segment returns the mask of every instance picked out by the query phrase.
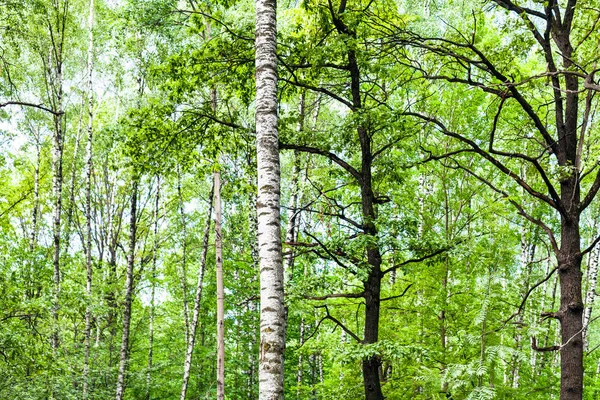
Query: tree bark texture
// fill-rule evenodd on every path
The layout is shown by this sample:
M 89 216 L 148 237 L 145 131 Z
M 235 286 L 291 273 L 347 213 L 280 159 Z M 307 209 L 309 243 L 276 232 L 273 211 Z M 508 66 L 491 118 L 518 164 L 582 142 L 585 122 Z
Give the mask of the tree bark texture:
M 184 365 L 182 388 L 180 394 L 180 400 L 185 400 L 189 381 L 194 347 L 195 347 L 196 333 L 198 325 L 200 310 L 202 298 L 203 280 L 208 250 L 208 245 L 210 233 L 211 219 L 213 204 L 214 184 L 209 195 L 209 207 L 207 215 L 207 219 L 203 237 L 203 246 L 197 279 L 195 300 L 194 301 L 194 308 L 190 328 L 189 339 L 187 344 L 186 355 Z
M 177 189 L 179 205 L 179 210 L 182 227 L 181 231 L 182 235 L 182 247 L 181 270 L 180 280 L 182 291 L 183 306 L 185 335 L 186 344 L 189 340 L 189 309 L 187 297 L 187 242 L 188 238 L 187 231 L 187 224 L 182 191 L 181 172 L 179 164 L 177 170 Z
M 130 331 L 131 311 L 134 283 L 134 267 L 136 247 L 137 219 L 137 203 L 139 178 L 136 174 L 133 178 L 132 187 L 130 217 L 130 230 L 129 251 L 127 263 L 127 267 L 125 291 L 125 300 L 123 316 L 123 324 L 121 345 L 119 363 L 116 391 L 116 400 L 122 400 L 124 395 L 125 387 L 125 378 L 127 371 L 127 367 L 129 356 L 129 339 Z
M 91 195 L 93 164 L 93 60 L 94 43 L 93 38 L 94 0 L 90 0 L 89 5 L 88 28 L 88 58 L 87 62 L 88 86 L 88 125 L 87 129 L 88 135 L 86 149 L 86 227 L 85 247 L 86 255 L 86 303 L 85 320 L 83 382 L 82 395 L 84 400 L 88 398 L 90 345 L 91 329 L 92 284 L 93 273 L 92 262 L 92 232 L 91 228 L 92 222 L 92 214 Z
M 258 191 L 257 203 L 260 270 L 261 303 L 259 369 L 259 400 L 283 400 L 285 331 L 286 327 L 283 294 L 283 268 L 280 221 L 280 174 L 278 138 L 277 91 L 277 64 L 276 47 L 277 43 L 276 12 L 276 0 L 256 0 L 256 116 Z
M 217 169 L 214 173 L 214 194 L 215 216 L 215 250 L 217 298 L 217 400 L 225 400 L 225 346 L 224 301 L 225 296 L 224 291 L 222 248 L 222 230 L 221 226 L 222 222 L 221 199 L 221 182 L 220 173 Z
M 151 396 L 151 382 L 153 363 L 153 353 L 154 331 L 155 307 L 156 271 L 156 267 L 158 255 L 158 237 L 159 217 L 160 195 L 161 183 L 160 176 L 157 176 L 157 184 L 154 208 L 154 217 L 152 259 L 151 274 L 150 272 L 151 286 L 150 311 L 149 320 L 149 329 L 148 333 L 149 341 L 148 356 L 146 376 L 146 390 L 145 399 L 150 400 Z

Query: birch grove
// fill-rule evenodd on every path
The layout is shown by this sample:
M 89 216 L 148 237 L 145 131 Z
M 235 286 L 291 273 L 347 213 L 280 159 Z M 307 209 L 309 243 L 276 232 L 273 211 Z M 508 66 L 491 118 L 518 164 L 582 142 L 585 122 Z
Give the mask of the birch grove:
M 505 0 L 430 2 L 350 0 L 256 1 L 6 0 L 0 4 L 0 399 L 189 399 L 298 400 L 468 399 L 589 400 L 600 398 L 600 311 L 597 298 L 600 261 L 600 178 L 599 71 L 600 7 L 598 0 L 523 2 Z

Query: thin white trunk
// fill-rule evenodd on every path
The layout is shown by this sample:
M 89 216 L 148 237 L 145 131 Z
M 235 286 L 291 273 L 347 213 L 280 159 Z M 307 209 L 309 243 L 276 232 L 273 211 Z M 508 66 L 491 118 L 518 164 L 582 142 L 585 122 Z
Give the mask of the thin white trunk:
M 154 329 L 155 307 L 156 268 L 158 252 L 158 228 L 159 216 L 160 194 L 160 176 L 157 176 L 157 186 L 155 199 L 154 218 L 152 258 L 151 277 L 151 296 L 150 305 L 149 328 L 149 341 L 148 358 L 146 376 L 146 390 L 145 399 L 149 400 L 151 395 L 151 375 L 153 364 L 153 351 Z
M 32 225 L 30 237 L 30 250 L 32 250 L 36 247 L 38 231 L 39 203 L 40 203 L 39 188 L 40 171 L 41 161 L 41 147 L 39 131 L 36 136 L 36 161 L 34 177 L 34 196 L 32 216 Z
M 223 271 L 222 248 L 222 234 L 221 223 L 222 219 L 221 202 L 221 193 L 220 195 L 221 185 L 220 173 L 217 169 L 214 173 L 214 194 L 215 216 L 215 248 L 217 299 L 217 400 L 225 400 L 224 380 L 225 374 L 225 366 L 224 362 L 225 354 L 224 343 L 225 345 L 224 334 L 224 292 Z
M 201 257 L 197 280 L 196 291 L 193 314 L 190 329 L 189 339 L 187 345 L 186 355 L 184 363 L 184 369 L 182 387 L 180 395 L 180 400 L 185 400 L 190 374 L 193 353 L 195 344 L 196 332 L 198 324 L 202 296 L 203 280 L 208 248 L 208 244 L 210 233 L 211 217 L 213 205 L 212 198 L 213 200 L 214 186 L 209 195 L 209 210 L 208 210 L 206 226 L 204 231 L 203 244 L 203 249 Z
M 293 157 L 293 167 L 291 179 L 291 190 L 292 190 L 289 207 L 287 213 L 288 225 L 286 235 L 286 242 L 289 244 L 296 242 L 298 234 L 299 222 L 299 214 L 298 205 L 300 190 L 299 186 L 300 164 L 300 155 L 298 151 L 294 151 Z M 285 256 L 285 269 L 287 276 L 288 283 L 293 278 L 294 257 L 293 244 L 289 249 Z M 305 91 L 303 91 L 300 100 L 299 119 L 298 130 L 300 133 L 304 131 L 305 107 Z
M 53 284 L 53 303 L 52 310 L 54 325 L 52 339 L 52 347 L 55 352 L 59 345 L 59 325 L 58 321 L 59 315 L 60 281 L 60 259 L 62 198 L 63 178 L 63 117 L 64 113 L 63 108 L 63 85 L 62 62 L 62 43 L 59 43 L 53 52 L 58 56 L 55 65 L 55 89 L 56 93 L 55 104 L 55 109 L 57 112 L 54 116 L 54 131 L 52 155 L 52 161 L 53 179 L 52 183 L 53 189 Z
M 119 368 L 117 380 L 116 395 L 116 400 L 122 400 L 125 388 L 125 378 L 129 356 L 128 352 L 132 302 L 134 281 L 133 270 L 135 258 L 136 236 L 137 226 L 136 222 L 137 208 L 138 182 L 138 176 L 133 176 L 130 217 L 130 236 L 129 251 L 127 263 L 126 288 L 123 321 L 123 327 L 120 354 Z
M 86 241 L 85 249 L 86 253 L 86 301 L 85 322 L 84 345 L 83 385 L 82 394 L 84 400 L 88 398 L 89 372 L 90 340 L 91 334 L 91 314 L 92 292 L 92 273 L 93 275 L 91 248 L 92 242 L 91 223 L 92 219 L 91 196 L 93 161 L 93 85 L 93 53 L 94 49 L 93 34 L 94 8 L 94 0 L 90 0 L 89 6 L 88 27 L 89 31 L 88 54 L 87 69 L 88 67 L 88 134 L 86 150 Z
M 589 273 L 588 271 L 589 279 L 589 285 L 585 300 L 585 307 L 583 317 L 583 333 L 584 347 L 587 348 L 588 344 L 588 327 L 593 308 L 594 299 L 595 299 L 599 265 L 600 261 L 600 246 L 596 246 L 589 256 Z
M 259 369 L 259 400 L 281 400 L 284 395 L 284 355 L 286 322 L 283 283 L 283 265 L 281 241 L 280 212 L 280 173 L 278 143 L 277 86 L 276 27 L 276 0 L 256 0 L 256 51 L 255 55 L 256 73 L 256 119 L 258 190 L 257 206 L 258 222 L 258 241 L 259 245 L 261 301 Z
M 81 109 L 78 124 L 72 161 L 71 164 L 71 175 L 69 187 L 69 200 L 66 211 L 66 218 L 65 237 L 67 242 L 70 242 L 70 237 L 73 218 L 73 213 L 75 206 L 75 202 L 76 182 L 79 175 L 77 165 L 78 164 L 79 152 L 82 134 L 82 130 L 83 116 L 85 112 L 86 98 L 86 94 L 82 94 Z M 69 243 L 66 244 L 68 247 Z
M 177 188 L 179 205 L 179 209 L 182 227 L 182 249 L 181 270 L 180 281 L 182 290 L 183 306 L 184 318 L 185 338 L 186 344 L 189 340 L 189 310 L 187 296 L 187 225 L 184 207 L 180 166 L 178 164 L 177 169 Z

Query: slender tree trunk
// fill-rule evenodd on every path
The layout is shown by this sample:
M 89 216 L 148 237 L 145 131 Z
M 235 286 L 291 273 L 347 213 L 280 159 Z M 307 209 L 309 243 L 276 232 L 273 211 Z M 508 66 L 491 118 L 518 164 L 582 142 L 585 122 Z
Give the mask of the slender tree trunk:
M 34 194 L 32 216 L 32 224 L 29 240 L 29 249 L 32 255 L 37 245 L 37 241 L 39 225 L 38 221 L 39 217 L 40 203 L 39 188 L 41 157 L 41 147 L 39 131 L 36 134 L 36 160 L 34 176 Z M 35 268 L 36 264 L 32 258 L 28 263 L 29 273 L 28 279 L 30 286 L 27 296 L 29 298 L 39 297 L 41 293 L 41 285 L 37 284 Z
M 86 100 L 86 93 L 82 94 L 81 110 L 77 130 L 73 155 L 73 159 L 71 163 L 71 174 L 69 186 L 69 199 L 66 210 L 66 215 L 65 238 L 68 243 L 70 240 L 71 231 L 73 220 L 73 214 L 75 206 L 76 188 L 76 182 L 79 175 L 78 172 L 78 165 L 79 151 L 81 142 L 82 132 L 83 116 L 85 112 Z M 89 99 L 89 93 L 88 95 L 88 101 Z
M 292 243 L 296 241 L 298 231 L 299 213 L 298 209 L 299 193 L 300 191 L 298 182 L 300 173 L 300 154 L 298 151 L 294 151 L 293 157 L 293 169 L 291 179 L 291 189 L 292 191 L 287 214 L 288 224 L 286 235 L 286 243 Z M 289 250 L 285 255 L 285 270 L 287 274 L 287 281 L 291 281 L 293 276 L 294 256 L 293 246 L 291 246 Z M 300 133 L 304 131 L 305 107 L 305 99 L 306 93 L 304 90 L 301 95 L 300 102 L 299 119 L 298 130 Z
M 30 237 L 30 250 L 33 251 L 36 247 L 38 232 L 39 199 L 39 188 L 41 157 L 41 147 L 40 138 L 38 132 L 36 139 L 36 160 L 34 176 L 34 196 L 32 216 L 32 225 Z
M 63 150 L 64 146 L 63 139 L 63 87 L 62 64 L 62 42 L 56 51 L 59 55 L 59 59 L 56 62 L 56 106 L 57 114 L 54 115 L 54 132 L 52 165 L 53 173 L 53 240 L 53 302 L 52 311 L 54 323 L 52 338 L 52 348 L 56 351 L 59 346 L 59 312 L 60 282 L 61 278 L 60 273 L 61 217 L 62 207 L 63 171 Z
M 130 236 L 129 251 L 127 263 L 127 269 L 125 293 L 125 299 L 123 319 L 122 339 L 121 343 L 119 367 L 116 390 L 116 400 L 122 400 L 125 389 L 125 378 L 129 356 L 129 342 L 131 315 L 131 310 L 133 294 L 134 280 L 133 272 L 135 259 L 137 224 L 137 202 L 139 178 L 136 171 L 133 176 L 130 215 Z
M 215 216 L 215 247 L 216 269 L 216 281 L 217 291 L 216 295 L 217 301 L 217 400 L 225 400 L 225 387 L 224 383 L 225 373 L 225 365 L 224 361 L 225 357 L 224 316 L 224 292 L 223 271 L 222 248 L 222 234 L 221 223 L 222 219 L 221 202 L 221 186 L 220 171 L 216 170 L 214 173 L 214 194 Z
M 86 234 L 85 240 L 87 280 L 86 281 L 86 302 L 85 323 L 84 346 L 83 389 L 82 394 L 84 400 L 88 398 L 90 342 L 91 330 L 92 279 L 93 270 L 92 267 L 92 234 L 91 227 L 92 217 L 91 196 L 93 161 L 93 60 L 93 53 L 94 49 L 93 34 L 94 8 L 94 0 L 90 0 L 89 7 L 88 27 L 89 31 L 88 54 L 88 134 L 86 150 Z
M 585 299 L 585 308 L 583 316 L 583 332 L 582 334 L 584 342 L 584 349 L 586 349 L 588 345 L 587 335 L 588 333 L 588 326 L 590 322 L 594 302 L 596 294 L 596 290 L 600 257 L 600 246 L 596 246 L 589 256 L 588 267 L 588 279 L 589 285 Z
M 210 233 L 211 217 L 213 205 L 213 201 L 214 185 L 209 195 L 209 207 L 203 239 L 203 249 L 201 257 L 197 280 L 196 291 L 193 314 L 192 319 L 184 364 L 183 381 L 180 396 L 180 400 L 185 400 L 186 396 L 189 379 L 196 336 L 196 332 L 198 325 L 201 304 L 204 272 L 206 263 L 208 249 L 208 245 Z
M 182 190 L 181 173 L 180 167 L 178 164 L 177 171 L 177 188 L 179 204 L 179 209 L 182 227 L 182 248 L 181 271 L 180 279 L 182 291 L 184 318 L 185 336 L 186 344 L 189 340 L 189 310 L 187 296 L 187 225 L 184 206 Z
M 261 292 L 261 307 L 259 367 L 259 400 L 277 400 L 284 398 L 284 358 L 286 319 L 286 313 L 284 304 L 283 269 L 280 218 L 280 174 L 278 140 L 277 91 L 276 18 L 276 0 L 256 0 L 256 118 L 257 150 L 258 192 L 257 205 Z
M 154 330 L 155 308 L 156 269 L 158 253 L 158 230 L 161 182 L 160 181 L 160 176 L 157 176 L 157 185 L 154 209 L 154 223 L 153 234 L 154 232 L 152 255 L 151 282 L 151 296 L 150 305 L 149 328 L 149 341 L 148 358 L 146 376 L 146 390 L 145 399 L 150 400 L 151 396 L 151 376 L 153 364 L 153 352 Z

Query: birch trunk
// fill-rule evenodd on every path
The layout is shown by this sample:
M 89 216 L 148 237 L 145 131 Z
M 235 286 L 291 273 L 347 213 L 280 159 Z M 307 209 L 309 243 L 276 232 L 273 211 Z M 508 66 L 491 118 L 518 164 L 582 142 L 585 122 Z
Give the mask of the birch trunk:
M 54 49 L 55 59 L 55 78 L 54 85 L 56 93 L 55 106 L 56 113 L 53 118 L 54 122 L 54 131 L 52 155 L 52 162 L 53 178 L 52 182 L 53 204 L 53 302 L 52 311 L 54 323 L 52 338 L 52 347 L 55 352 L 59 345 L 59 326 L 58 322 L 59 314 L 60 282 L 60 266 L 61 224 L 62 199 L 63 177 L 63 117 L 64 113 L 63 106 L 63 85 L 62 62 L 62 42 L 58 42 Z
M 177 189 L 179 204 L 179 209 L 182 227 L 182 248 L 181 271 L 180 281 L 182 289 L 184 319 L 185 335 L 186 344 L 189 340 L 189 310 L 187 298 L 187 226 L 182 192 L 181 173 L 179 164 L 177 167 L 177 176 L 178 180 Z
M 592 313 L 593 305 L 596 293 L 596 289 L 598 276 L 598 270 L 600 259 L 600 247 L 598 246 L 590 253 L 589 260 L 589 285 L 585 299 L 585 306 L 583 318 L 583 332 L 584 348 L 587 349 L 588 343 L 588 327 Z
M 278 140 L 277 91 L 276 20 L 276 0 L 256 0 L 256 119 L 258 190 L 257 204 L 261 294 L 259 370 L 259 400 L 278 400 L 284 397 L 284 356 L 286 323 L 285 316 L 283 282 L 283 268 L 280 219 L 280 174 Z
M 221 185 L 220 173 L 217 169 L 214 173 L 214 194 L 215 216 L 215 248 L 217 299 L 217 400 L 225 400 L 224 379 L 225 371 L 224 360 L 225 356 L 224 341 L 224 292 L 223 271 L 222 248 L 222 233 L 221 224 L 222 220 L 221 201 L 221 193 L 220 195 Z
M 127 263 L 126 288 L 123 321 L 122 339 L 121 343 L 119 367 L 116 390 L 116 400 L 122 400 L 125 388 L 125 375 L 127 371 L 129 338 L 130 330 L 131 310 L 134 281 L 133 270 L 135 258 L 136 238 L 137 225 L 136 222 L 137 208 L 138 182 L 139 179 L 137 175 L 133 177 L 130 216 L 130 236 L 129 251 Z
M 207 216 L 207 220 L 203 238 L 203 249 L 199 266 L 198 275 L 192 320 L 190 327 L 189 339 L 187 345 L 186 355 L 184 363 L 184 367 L 182 387 L 180 395 L 180 400 L 185 400 L 186 396 L 190 373 L 193 353 L 195 344 L 196 332 L 198 324 L 202 296 L 203 280 L 208 248 L 208 244 L 210 233 L 211 218 L 213 202 L 214 185 L 209 195 L 209 208 Z
M 86 235 L 85 242 L 87 279 L 86 280 L 86 301 L 85 322 L 84 345 L 83 387 L 82 394 L 84 400 L 88 398 L 89 372 L 90 339 L 91 333 L 91 314 L 92 292 L 92 276 L 93 272 L 92 265 L 91 247 L 92 243 L 91 223 L 92 219 L 91 210 L 91 195 L 93 160 L 92 149 L 93 151 L 93 53 L 94 49 L 93 34 L 94 8 L 94 0 L 90 0 L 89 6 L 88 27 L 89 30 L 88 55 L 88 125 L 87 129 L 88 133 L 86 151 Z
M 158 226 L 159 216 L 160 194 L 160 176 L 157 176 L 157 185 L 154 209 L 154 225 L 153 230 L 154 236 L 152 254 L 151 281 L 151 296 L 150 305 L 149 328 L 149 343 L 148 358 L 146 376 L 146 390 L 145 399 L 149 400 L 151 393 L 151 375 L 153 364 L 153 349 L 154 329 L 155 307 L 155 296 L 156 274 L 156 268 L 158 249 Z
M 39 130 L 35 133 L 36 137 L 36 160 L 34 176 L 34 195 L 32 215 L 32 224 L 29 240 L 29 248 L 32 255 L 37 245 L 38 229 L 38 224 L 40 205 L 39 187 L 41 159 L 41 147 Z M 27 294 L 28 298 L 39 297 L 41 289 L 35 278 L 36 275 L 35 270 L 35 263 L 31 260 L 28 264 L 29 271 L 29 275 L 28 279 L 31 285 Z
M 66 212 L 66 218 L 65 237 L 67 241 L 70 241 L 71 230 L 73 218 L 73 213 L 75 201 L 76 183 L 78 176 L 78 172 L 77 163 L 79 155 L 79 150 L 81 141 L 84 110 L 86 103 L 86 95 L 82 93 L 81 109 L 76 136 L 72 162 L 71 163 L 71 176 L 69 186 L 69 200 Z

